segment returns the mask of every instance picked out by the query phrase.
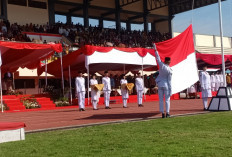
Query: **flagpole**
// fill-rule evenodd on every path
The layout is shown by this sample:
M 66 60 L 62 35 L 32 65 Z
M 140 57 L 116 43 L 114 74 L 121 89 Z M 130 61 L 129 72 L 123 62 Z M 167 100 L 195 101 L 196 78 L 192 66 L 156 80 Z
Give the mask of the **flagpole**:
M 2 84 L 1 71 L 1 66 L 0 68 L 0 88 L 1 102 L 1 107 L 2 111 L 1 109 L 2 113 L 4 111 L 3 108 L 3 102 L 2 89 Z
M 47 59 L 45 59 L 45 86 L 47 89 Z
M 226 87 L 226 83 L 225 72 L 225 67 L 224 54 L 223 39 L 223 34 L 222 19 L 222 15 L 221 4 L 221 0 L 218 0 L 219 13 L 219 17 L 220 31 L 221 46 L 222 63 L 223 80 L 224 86 L 225 87 Z
M 143 76 L 144 72 L 143 61 L 143 56 L 142 59 L 142 71 L 143 85 L 143 90 L 144 100 L 146 100 L 146 94 L 145 96 L 146 93 L 144 92 L 145 82 L 144 84 L 145 79 L 144 81 L 144 74 Z
M 90 76 L 89 67 L 89 63 L 87 66 L 87 71 L 88 75 L 87 80 L 88 78 L 87 83 L 88 81 L 87 89 L 88 87 L 87 93 L 88 91 L 87 95 L 88 93 L 88 101 L 87 105 L 89 105 L 89 101 L 90 95 L 89 90 L 90 86 L 88 85 L 90 85 L 89 81 L 90 79 L 89 74 Z
M 61 51 L 60 56 L 61 67 L 62 81 L 62 92 L 64 98 L 64 79 L 63 68 L 62 57 L 62 53 Z
M 70 64 L 69 66 L 69 78 L 70 92 L 70 100 L 72 106 L 72 92 L 71 79 L 71 75 Z
M 13 74 L 13 88 L 15 91 L 15 82 L 14 71 Z

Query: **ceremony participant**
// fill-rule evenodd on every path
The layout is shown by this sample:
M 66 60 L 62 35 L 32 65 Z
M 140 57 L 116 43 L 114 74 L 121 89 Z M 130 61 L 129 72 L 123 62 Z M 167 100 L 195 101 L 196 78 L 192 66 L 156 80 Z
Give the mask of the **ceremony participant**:
M 231 77 L 228 72 L 226 76 L 227 87 L 231 87 Z
M 210 76 L 206 70 L 207 70 L 207 66 L 205 66 L 204 65 L 203 70 L 200 74 L 200 80 L 202 91 L 202 96 L 204 108 L 204 110 L 207 110 L 208 106 L 208 98 L 211 97 L 212 97 L 211 86 Z
M 164 97 L 165 96 L 166 113 L 166 117 L 169 118 L 170 116 L 170 97 L 172 94 L 172 87 L 171 83 L 172 75 L 172 70 L 169 66 L 171 61 L 170 57 L 165 57 L 165 61 L 164 64 L 161 60 L 157 50 L 155 44 L 153 44 L 157 61 L 159 66 L 159 74 L 157 78 L 156 77 L 156 81 L 158 85 L 158 89 L 159 101 L 160 111 L 162 114 L 162 118 L 165 118 L 164 107 L 163 103 Z
M 76 94 L 78 98 L 79 110 L 80 111 L 85 111 L 85 79 L 83 77 L 82 71 L 81 73 L 79 70 L 78 75 L 80 76 L 76 77 L 75 81 L 76 89 Z
M 121 87 L 121 91 L 123 102 L 123 108 L 127 108 L 127 99 L 129 98 L 128 89 L 124 86 L 125 87 L 124 89 L 122 85 L 124 84 L 124 85 L 128 83 L 126 79 L 125 73 L 124 75 L 123 73 L 122 78 L 120 81 Z
M 215 76 L 215 89 L 217 92 L 220 86 L 220 76 L 218 71 Z
M 210 77 L 211 81 L 211 89 L 212 91 L 216 91 L 215 86 L 216 88 L 216 80 L 214 72 Z
M 98 90 L 94 89 L 93 86 L 94 85 L 98 84 L 98 82 L 96 78 L 96 76 L 94 73 L 92 76 L 92 79 L 90 79 L 91 91 L 91 98 L 93 106 L 93 110 L 98 110 L 97 105 L 99 98 Z
M 220 77 L 220 87 L 224 87 L 224 83 L 222 71 L 219 75 Z
M 138 73 L 138 75 L 136 79 L 135 80 L 136 89 L 137 95 L 138 107 L 143 107 L 142 102 L 143 96 L 144 86 L 144 82 L 142 78 L 140 73 Z
M 112 109 L 109 107 L 110 95 L 111 91 L 111 87 L 110 78 L 107 76 L 109 76 L 108 71 L 105 71 L 104 73 L 105 75 L 102 79 L 102 84 L 104 84 L 103 90 L 104 94 L 104 97 L 105 109 Z

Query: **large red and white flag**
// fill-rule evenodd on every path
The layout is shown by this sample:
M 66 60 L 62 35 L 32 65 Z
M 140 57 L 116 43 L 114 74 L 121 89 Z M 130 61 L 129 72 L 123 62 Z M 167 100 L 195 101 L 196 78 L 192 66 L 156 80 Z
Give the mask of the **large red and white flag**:
M 199 80 L 197 64 L 196 59 L 194 46 L 193 37 L 192 25 L 190 25 L 185 31 L 176 37 L 166 41 L 162 42 L 156 43 L 156 46 L 160 56 L 161 60 L 164 61 L 165 57 L 169 57 L 171 58 L 171 62 L 170 66 L 173 71 L 172 78 L 172 93 L 174 94 L 179 92 L 189 87 L 195 83 Z

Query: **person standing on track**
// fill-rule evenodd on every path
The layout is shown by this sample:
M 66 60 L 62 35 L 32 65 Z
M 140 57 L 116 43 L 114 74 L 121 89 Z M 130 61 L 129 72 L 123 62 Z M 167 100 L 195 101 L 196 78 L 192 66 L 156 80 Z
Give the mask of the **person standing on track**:
M 202 95 L 204 110 L 207 110 L 208 106 L 208 97 L 212 97 L 211 86 L 211 81 L 209 73 L 205 70 L 207 70 L 207 66 L 205 66 L 204 65 L 203 70 L 200 74 L 200 80 L 202 91 Z
M 82 71 L 81 73 L 79 70 L 78 75 L 80 76 L 76 77 L 75 81 L 76 89 L 76 93 L 78 100 L 79 107 L 79 111 L 85 111 L 85 79 L 83 77 Z
M 140 73 L 138 73 L 138 75 L 136 79 L 135 78 L 135 83 L 137 95 L 138 107 L 143 107 L 142 103 L 144 88 L 144 82 L 142 78 Z
M 107 76 L 109 76 L 108 71 L 106 71 L 103 73 L 106 75 L 102 78 L 102 82 L 104 85 L 103 89 L 104 95 L 105 109 L 111 109 L 109 106 L 110 97 L 111 89 L 111 85 L 110 78 Z
M 156 47 L 155 43 L 153 43 L 153 48 L 154 48 L 157 61 L 157 62 L 159 66 L 159 74 L 157 78 L 156 77 L 156 81 L 158 85 L 158 89 L 159 101 L 160 111 L 162 114 L 162 118 L 165 118 L 164 108 L 163 105 L 163 101 L 165 95 L 166 114 L 166 118 L 169 118 L 170 116 L 170 97 L 172 94 L 172 86 L 171 82 L 172 76 L 172 69 L 169 67 L 171 60 L 169 57 L 165 57 L 165 61 L 164 64 L 161 60 Z
M 123 101 L 123 108 L 127 108 L 127 100 L 129 97 L 128 90 L 125 86 L 125 88 L 121 88 L 121 92 Z M 124 73 L 122 76 L 122 80 L 121 78 L 120 83 L 121 85 L 126 84 L 128 83 L 126 79 L 126 77 Z

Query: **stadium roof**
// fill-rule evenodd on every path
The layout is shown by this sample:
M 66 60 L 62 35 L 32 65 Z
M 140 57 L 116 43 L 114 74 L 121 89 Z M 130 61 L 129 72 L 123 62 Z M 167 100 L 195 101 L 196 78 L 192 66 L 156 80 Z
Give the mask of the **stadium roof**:
M 75 16 L 84 17 L 84 9 L 86 5 L 88 8 L 88 17 L 91 18 L 101 19 L 108 20 L 116 20 L 116 12 L 120 12 L 120 21 L 127 21 L 135 23 L 143 23 L 143 19 L 144 15 L 147 15 L 147 21 L 150 22 L 159 21 L 163 21 L 168 20 L 169 17 L 175 14 L 187 11 L 192 9 L 192 4 L 193 0 L 54 0 L 54 10 L 56 14 L 59 14 Z M 194 8 L 203 7 L 217 2 L 217 0 L 195 0 Z

